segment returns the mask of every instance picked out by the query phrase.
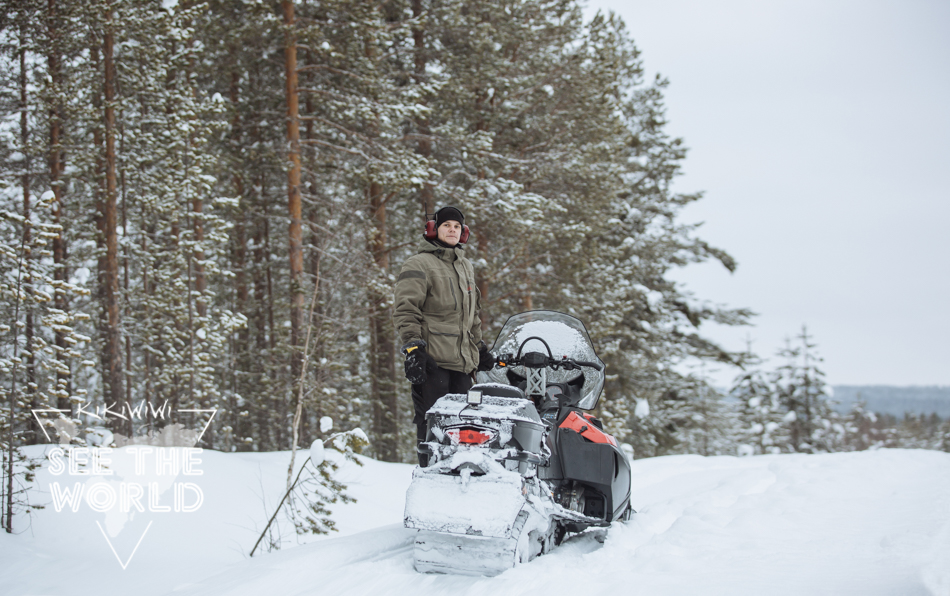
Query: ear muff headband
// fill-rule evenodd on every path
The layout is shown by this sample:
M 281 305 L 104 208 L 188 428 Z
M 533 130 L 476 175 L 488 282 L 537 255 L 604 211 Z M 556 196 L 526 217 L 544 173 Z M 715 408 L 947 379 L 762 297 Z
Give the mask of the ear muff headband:
M 435 220 L 430 220 L 426 222 L 424 233 L 424 238 L 427 240 L 433 240 L 437 239 L 438 235 L 435 223 Z M 463 224 L 462 231 L 459 240 L 459 244 L 465 244 L 470 236 L 470 230 L 468 226 Z

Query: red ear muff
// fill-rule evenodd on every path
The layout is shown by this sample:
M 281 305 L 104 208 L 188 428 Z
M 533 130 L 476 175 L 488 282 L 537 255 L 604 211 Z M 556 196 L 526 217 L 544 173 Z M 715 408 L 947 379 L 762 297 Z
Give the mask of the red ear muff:
M 426 222 L 424 233 L 424 238 L 427 240 L 435 240 L 438 236 L 435 219 Z M 468 226 L 463 224 L 459 240 L 459 244 L 465 244 L 470 236 L 470 230 Z

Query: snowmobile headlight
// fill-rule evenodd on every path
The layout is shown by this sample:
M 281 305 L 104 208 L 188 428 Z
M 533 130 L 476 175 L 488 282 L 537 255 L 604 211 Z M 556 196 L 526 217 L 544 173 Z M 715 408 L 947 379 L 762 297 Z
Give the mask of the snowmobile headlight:
M 453 445 L 465 444 L 472 445 L 480 445 L 485 444 L 491 441 L 495 434 L 494 432 L 488 429 L 480 429 L 468 427 L 456 427 L 445 430 L 445 434 L 449 437 Z

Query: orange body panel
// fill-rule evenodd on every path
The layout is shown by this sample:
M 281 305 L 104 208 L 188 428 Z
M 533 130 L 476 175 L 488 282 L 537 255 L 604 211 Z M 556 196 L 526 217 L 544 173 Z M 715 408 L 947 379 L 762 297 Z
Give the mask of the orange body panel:
M 587 414 L 582 417 L 575 412 L 571 412 L 560 426 L 560 428 L 566 428 L 576 432 L 586 439 L 596 443 L 610 444 L 616 446 L 617 442 L 612 436 L 604 432 L 590 422 L 591 415 Z

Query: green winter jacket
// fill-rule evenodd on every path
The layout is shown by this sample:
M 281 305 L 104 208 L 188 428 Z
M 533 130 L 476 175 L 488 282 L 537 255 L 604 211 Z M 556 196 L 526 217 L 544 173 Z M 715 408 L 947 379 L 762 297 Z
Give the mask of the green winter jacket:
M 441 368 L 468 373 L 474 372 L 479 360 L 478 347 L 481 341 L 479 292 L 476 286 L 471 262 L 465 258 L 461 247 L 445 248 L 423 241 L 418 253 L 405 262 L 397 279 L 394 292 L 395 302 L 393 318 L 396 330 L 403 344 L 420 338 L 427 343 L 426 351 Z

